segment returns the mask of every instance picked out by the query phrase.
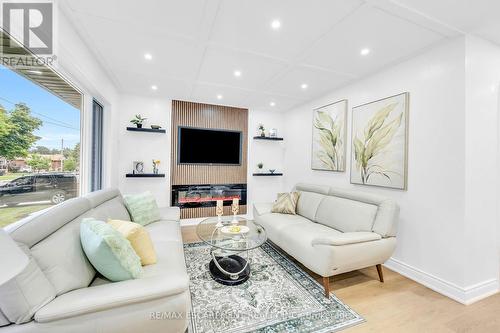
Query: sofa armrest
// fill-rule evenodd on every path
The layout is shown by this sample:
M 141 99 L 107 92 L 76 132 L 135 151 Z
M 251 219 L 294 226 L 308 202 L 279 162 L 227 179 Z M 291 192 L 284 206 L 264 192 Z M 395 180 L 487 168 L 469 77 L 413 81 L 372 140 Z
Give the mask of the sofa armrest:
M 57 297 L 35 313 L 35 321 L 43 323 L 64 319 L 90 313 L 97 312 L 130 304 L 138 303 L 166 297 L 176 295 L 189 290 L 189 282 L 187 276 L 173 274 L 171 275 L 160 275 L 146 278 L 116 282 L 85 288 L 75 290 L 64 294 Z
M 161 219 L 166 220 L 180 221 L 180 208 L 178 207 L 159 207 Z
M 332 237 L 319 237 L 312 240 L 311 243 L 313 245 L 324 245 L 339 246 L 360 243 L 379 240 L 382 238 L 379 234 L 372 232 L 347 232 L 345 233 L 341 233 Z
M 270 213 L 272 209 L 273 203 L 254 203 L 253 208 L 254 216 L 257 215 L 259 216 L 262 215 Z

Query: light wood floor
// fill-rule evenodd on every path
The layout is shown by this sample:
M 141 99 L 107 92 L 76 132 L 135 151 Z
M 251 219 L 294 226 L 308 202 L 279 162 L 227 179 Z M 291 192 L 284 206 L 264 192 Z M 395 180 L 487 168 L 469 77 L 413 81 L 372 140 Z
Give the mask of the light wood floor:
M 489 333 L 500 332 L 500 293 L 468 306 L 462 305 L 384 267 L 384 273 L 385 283 L 379 283 L 376 268 L 372 267 L 361 270 L 342 274 L 330 280 L 330 287 L 334 294 L 358 313 L 365 318 L 366 322 L 342 331 L 347 333 L 370 332 L 465 332 L 474 332 Z M 197 237 L 193 226 L 186 226 L 182 228 L 184 243 L 200 241 Z M 319 281 L 319 276 L 310 273 Z

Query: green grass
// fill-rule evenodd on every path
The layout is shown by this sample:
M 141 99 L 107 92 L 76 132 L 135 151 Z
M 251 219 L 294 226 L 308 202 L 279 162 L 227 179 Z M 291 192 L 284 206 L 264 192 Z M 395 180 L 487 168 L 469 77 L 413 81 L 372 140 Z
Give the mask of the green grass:
M 6 181 L 15 179 L 22 176 L 26 175 L 28 174 L 22 173 L 9 173 L 2 176 L 0 176 L 0 181 Z
M 24 206 L 8 207 L 0 208 L 0 228 L 4 227 L 7 225 L 17 221 L 27 216 L 32 213 L 46 208 L 52 206 L 51 204 L 43 204 L 39 205 L 28 205 Z

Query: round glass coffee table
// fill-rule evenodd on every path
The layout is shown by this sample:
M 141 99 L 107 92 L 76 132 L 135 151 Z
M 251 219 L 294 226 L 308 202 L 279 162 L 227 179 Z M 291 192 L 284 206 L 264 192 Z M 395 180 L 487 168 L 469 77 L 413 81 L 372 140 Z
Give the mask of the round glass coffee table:
M 250 268 L 248 256 L 249 251 L 260 246 L 266 241 L 267 237 L 263 227 L 254 223 L 253 221 L 242 218 L 224 217 L 220 220 L 216 217 L 211 217 L 200 222 L 197 226 L 196 231 L 199 238 L 211 247 L 210 253 L 212 258 L 209 264 L 209 270 L 212 277 L 215 281 L 225 285 L 238 285 L 248 280 L 250 273 Z

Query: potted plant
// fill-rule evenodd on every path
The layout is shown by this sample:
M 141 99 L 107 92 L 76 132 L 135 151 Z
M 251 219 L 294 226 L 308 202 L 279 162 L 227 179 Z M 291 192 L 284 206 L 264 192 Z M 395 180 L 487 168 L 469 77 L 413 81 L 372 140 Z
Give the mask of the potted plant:
M 258 170 L 259 168 L 259 173 L 262 172 L 263 166 L 264 166 L 262 162 L 260 162 L 257 164 Z
M 260 135 L 261 137 L 265 137 L 265 128 L 263 124 L 259 124 L 258 129 L 260 131 Z
M 144 118 L 139 114 L 137 114 L 130 122 L 136 125 L 137 128 L 142 128 L 142 125 L 144 121 L 145 120 L 148 118 Z

